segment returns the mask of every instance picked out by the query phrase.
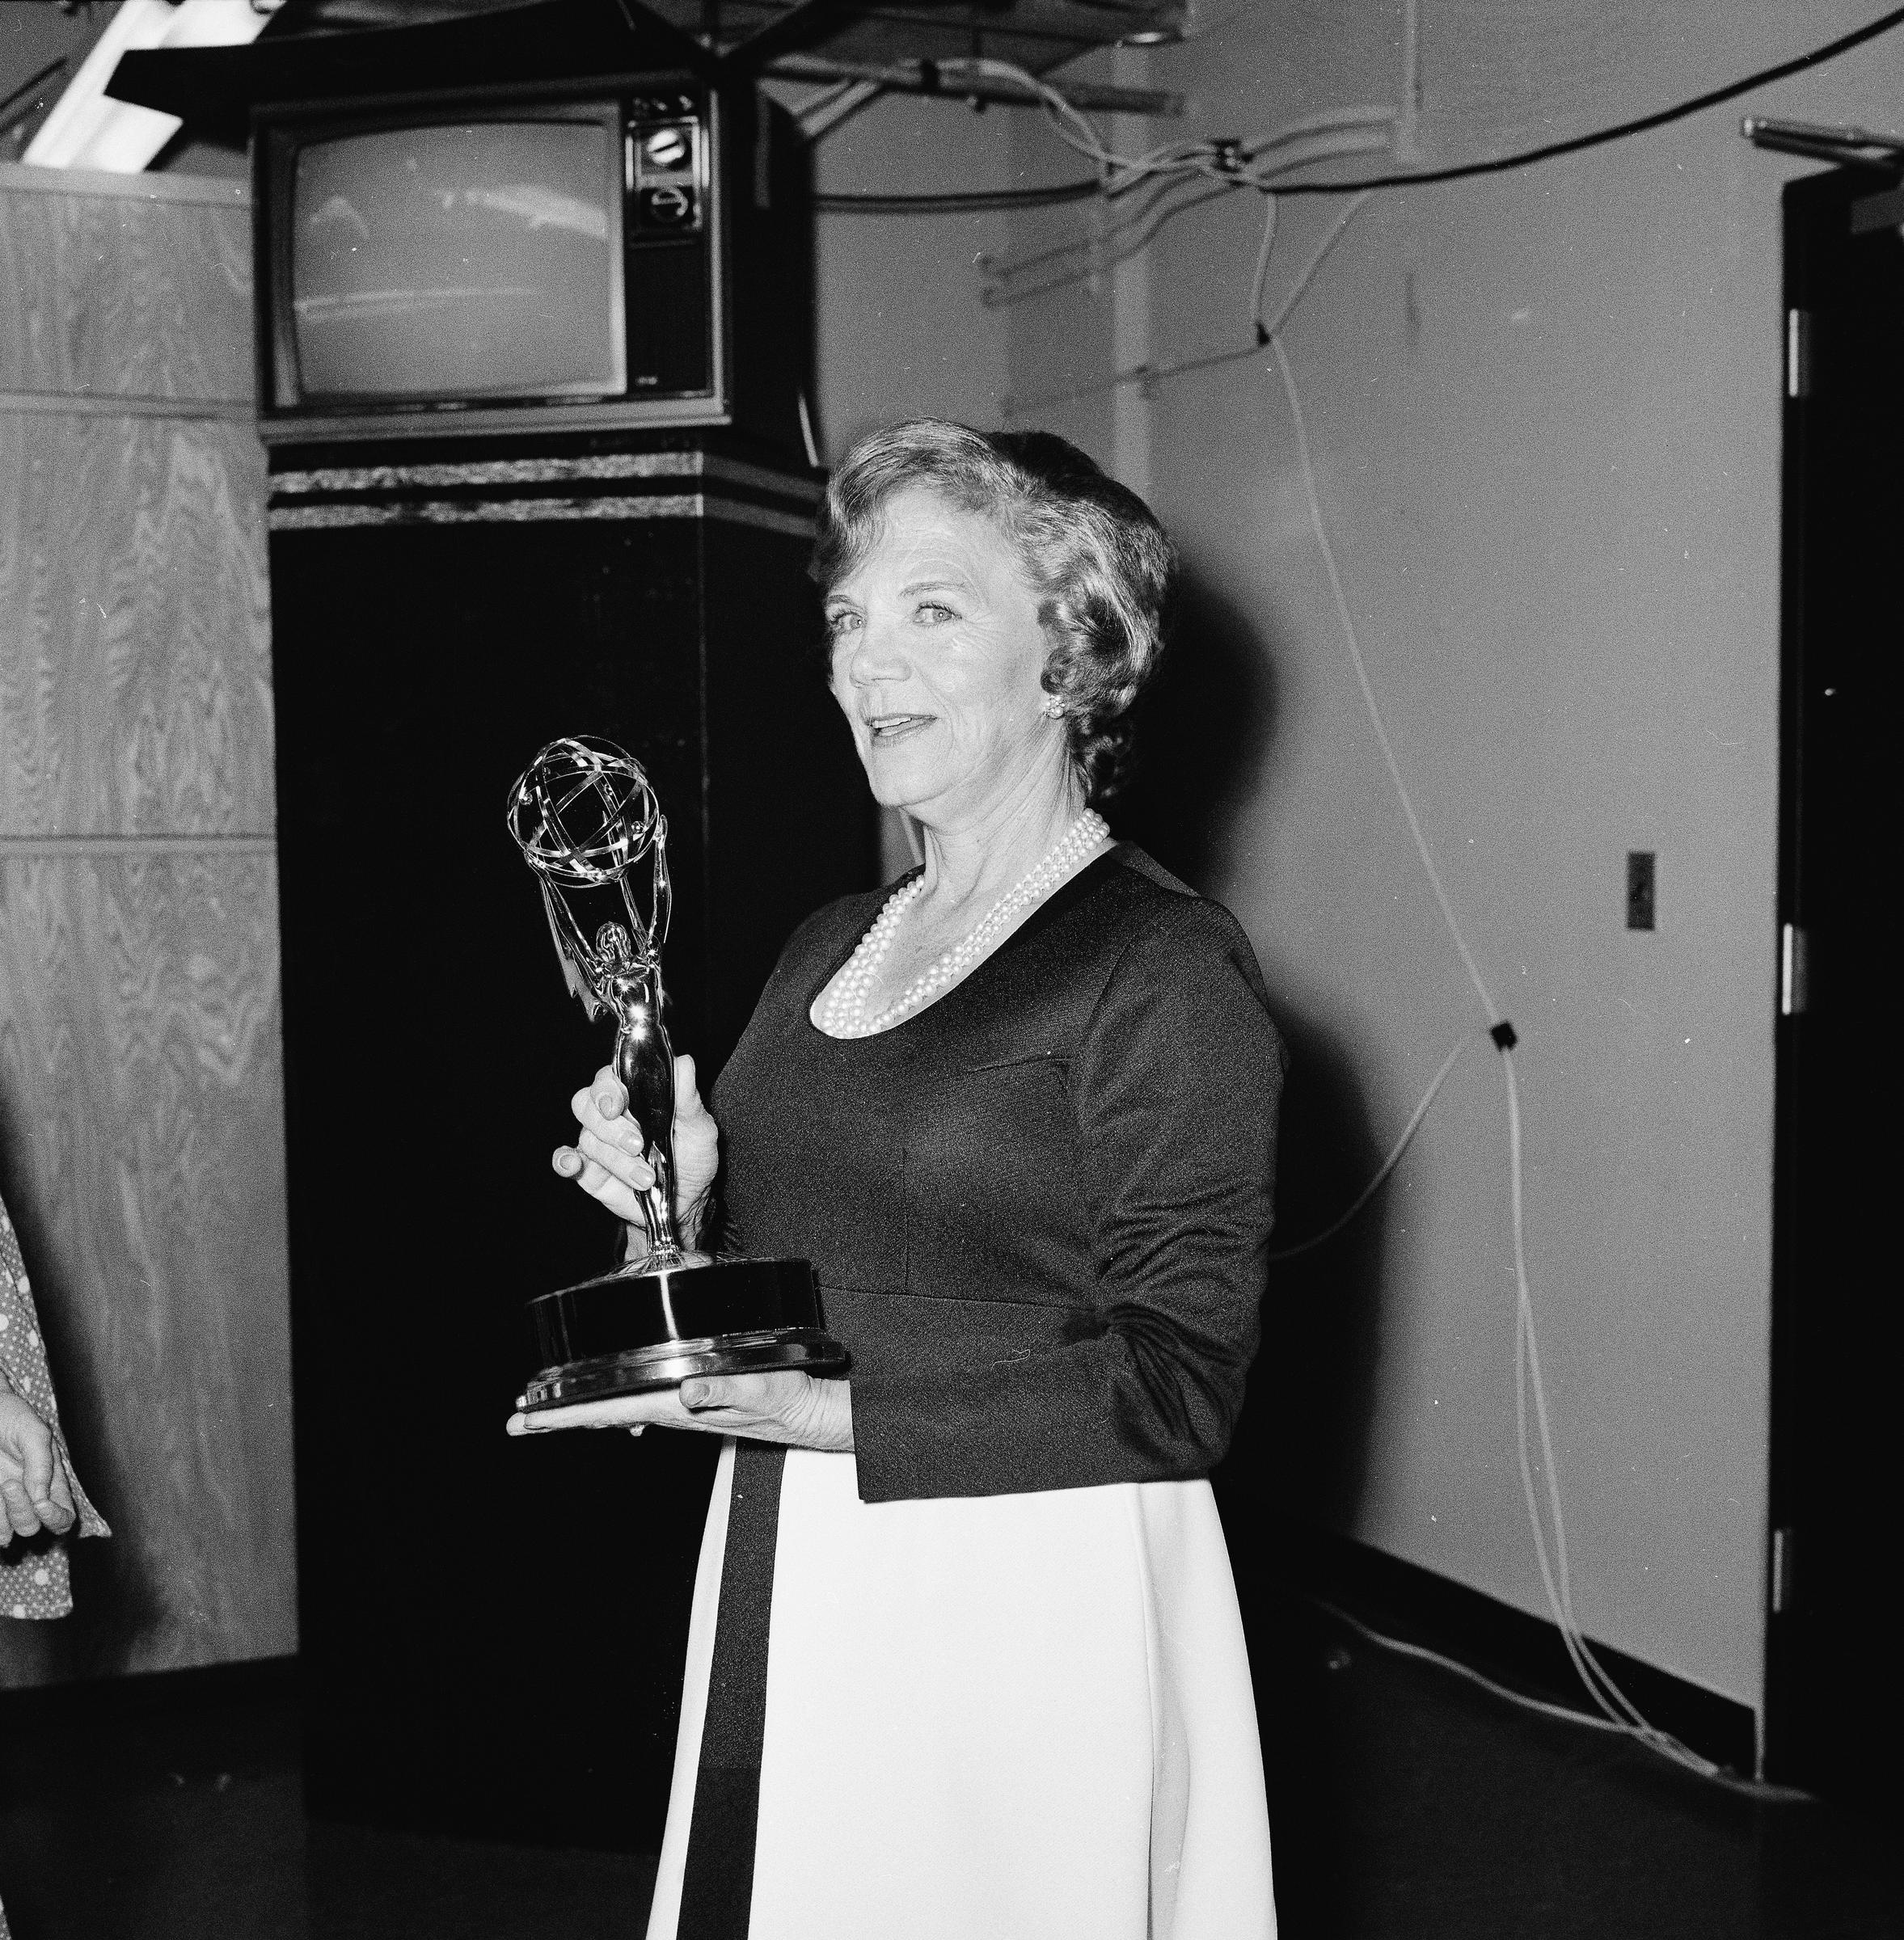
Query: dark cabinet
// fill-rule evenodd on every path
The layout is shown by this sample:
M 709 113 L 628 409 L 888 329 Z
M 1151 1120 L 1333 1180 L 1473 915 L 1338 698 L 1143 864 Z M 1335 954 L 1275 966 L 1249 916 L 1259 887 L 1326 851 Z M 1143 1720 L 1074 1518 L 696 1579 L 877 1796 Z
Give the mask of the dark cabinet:
M 666 814 L 677 905 L 665 957 L 674 1042 L 711 1075 L 733 1044 L 787 934 L 811 908 L 873 879 L 873 819 L 846 732 L 822 683 L 817 600 L 806 579 L 813 480 L 711 441 L 678 436 L 645 445 L 274 454 L 271 546 L 282 884 L 302 1647 L 307 1688 L 307 1798 L 319 1813 L 506 1839 L 653 1849 L 664 1808 L 692 1571 L 714 1449 L 692 1438 L 583 1434 L 512 1442 L 502 1427 L 530 1357 L 522 1302 L 606 1264 L 616 1229 L 547 1163 L 571 1125 L 567 1099 L 606 1057 L 610 1036 L 565 992 L 532 876 L 503 824 L 506 789 L 543 744 L 580 732 L 618 740 L 646 765 Z

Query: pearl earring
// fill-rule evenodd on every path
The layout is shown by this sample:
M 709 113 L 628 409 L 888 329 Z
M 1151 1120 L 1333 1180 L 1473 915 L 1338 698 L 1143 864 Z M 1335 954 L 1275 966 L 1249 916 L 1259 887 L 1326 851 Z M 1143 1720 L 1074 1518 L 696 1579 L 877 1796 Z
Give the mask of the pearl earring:
M 1042 711 L 1046 719 L 1062 719 L 1065 712 L 1063 702 L 1056 697 L 1050 697 L 1044 702 Z

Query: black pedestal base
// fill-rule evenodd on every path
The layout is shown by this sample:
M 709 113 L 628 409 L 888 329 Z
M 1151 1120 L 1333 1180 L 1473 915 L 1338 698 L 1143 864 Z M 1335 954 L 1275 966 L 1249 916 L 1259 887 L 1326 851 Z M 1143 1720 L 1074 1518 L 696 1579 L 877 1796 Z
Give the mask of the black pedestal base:
M 529 1303 L 542 1365 L 525 1390 L 526 1411 L 673 1386 L 691 1376 L 798 1369 L 817 1374 L 840 1373 L 849 1363 L 846 1351 L 823 1331 L 817 1282 L 809 1263 L 795 1259 L 707 1262 L 656 1272 L 610 1274 L 540 1297 Z

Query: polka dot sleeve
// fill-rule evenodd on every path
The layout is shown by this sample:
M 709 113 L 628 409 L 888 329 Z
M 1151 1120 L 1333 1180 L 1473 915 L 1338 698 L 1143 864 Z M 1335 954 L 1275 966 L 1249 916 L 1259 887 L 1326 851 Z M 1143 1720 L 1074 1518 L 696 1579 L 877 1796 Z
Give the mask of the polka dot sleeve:
M 71 1482 L 81 1535 L 108 1535 L 111 1532 L 80 1485 L 60 1426 L 57 1403 L 49 1373 L 30 1284 L 14 1228 L 3 1204 L 0 1203 L 0 1377 L 50 1425 Z M 17 1538 L 0 1553 L 0 1617 L 53 1618 L 67 1615 L 72 1608 L 65 1541 L 44 1535 L 30 1539 Z

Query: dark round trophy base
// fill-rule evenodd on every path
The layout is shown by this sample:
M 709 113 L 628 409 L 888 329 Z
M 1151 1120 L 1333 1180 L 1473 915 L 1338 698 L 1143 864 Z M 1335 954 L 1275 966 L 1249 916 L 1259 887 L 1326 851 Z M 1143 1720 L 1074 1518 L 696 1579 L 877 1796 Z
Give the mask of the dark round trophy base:
M 797 1369 L 817 1374 L 838 1373 L 848 1365 L 847 1351 L 823 1331 L 817 1281 L 810 1264 L 801 1259 L 704 1262 L 651 1272 L 619 1272 L 543 1295 L 528 1303 L 542 1365 L 525 1391 L 526 1411 L 671 1387 L 693 1376 Z

